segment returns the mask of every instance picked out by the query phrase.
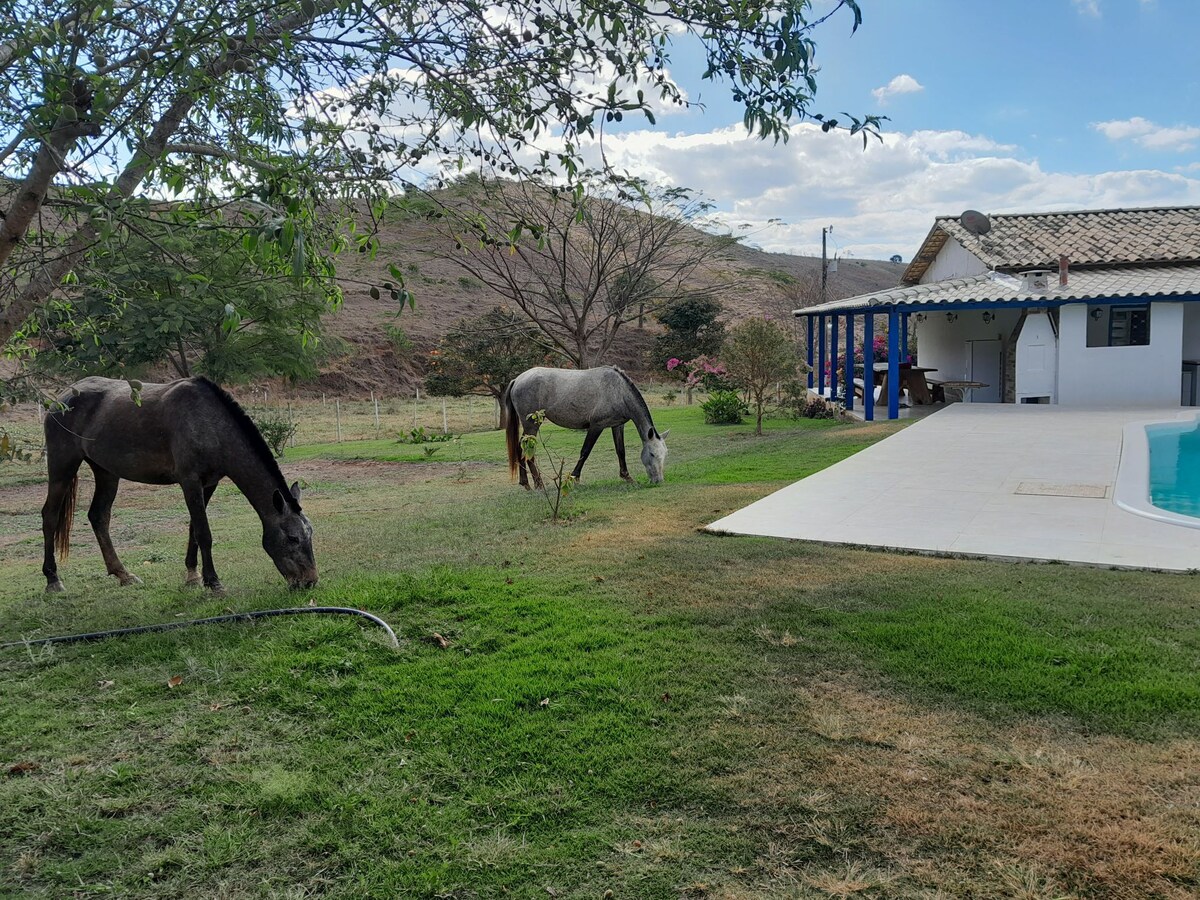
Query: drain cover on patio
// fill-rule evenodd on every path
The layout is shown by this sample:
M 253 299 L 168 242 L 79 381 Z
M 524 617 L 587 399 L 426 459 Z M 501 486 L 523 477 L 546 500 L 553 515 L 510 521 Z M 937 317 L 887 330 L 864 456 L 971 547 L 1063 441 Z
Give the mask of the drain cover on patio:
M 1084 498 L 1104 499 L 1107 494 L 1107 485 L 1070 484 L 1031 482 L 1021 482 L 1015 492 L 1016 494 Z

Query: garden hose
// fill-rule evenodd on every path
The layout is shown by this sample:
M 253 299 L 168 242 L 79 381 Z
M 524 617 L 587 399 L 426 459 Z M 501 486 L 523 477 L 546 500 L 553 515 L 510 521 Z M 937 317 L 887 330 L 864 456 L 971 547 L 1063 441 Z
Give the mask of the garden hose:
M 281 616 L 309 614 L 340 614 L 360 616 L 383 628 L 388 636 L 393 649 L 399 649 L 399 641 L 391 627 L 379 617 L 355 608 L 320 606 L 252 611 L 179 622 L 148 625 L 102 631 L 0 643 L 0 649 L 47 644 L 70 643 L 105 639 L 113 637 L 155 632 L 161 632 L 194 626 Z

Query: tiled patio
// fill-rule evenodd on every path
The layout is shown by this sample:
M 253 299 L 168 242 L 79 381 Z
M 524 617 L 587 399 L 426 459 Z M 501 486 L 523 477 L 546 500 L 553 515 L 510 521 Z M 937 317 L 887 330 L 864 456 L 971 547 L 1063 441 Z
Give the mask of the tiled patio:
M 1090 410 L 1043 406 L 957 403 L 951 405 L 855 455 L 707 526 L 711 532 L 756 535 L 927 552 L 1181 571 L 1200 569 L 1200 530 L 1148 519 L 1119 508 L 1112 500 L 1125 424 L 1137 421 L 1171 421 L 1197 411 L 1140 409 Z

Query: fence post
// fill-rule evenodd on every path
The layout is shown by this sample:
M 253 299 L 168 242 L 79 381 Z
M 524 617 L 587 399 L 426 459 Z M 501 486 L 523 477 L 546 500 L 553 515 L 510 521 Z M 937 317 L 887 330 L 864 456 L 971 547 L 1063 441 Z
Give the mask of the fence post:
M 295 447 L 295 439 L 296 429 L 292 402 L 289 398 L 288 405 L 288 415 L 290 434 L 289 433 L 290 446 Z
M 339 444 L 342 440 L 342 434 L 340 416 L 340 399 L 335 397 L 336 434 L 336 439 Z
M 380 425 L 379 406 L 377 398 L 375 396 L 373 391 L 371 391 L 371 398 L 374 408 L 374 414 L 376 434 L 376 438 L 378 439 L 380 435 Z
M 448 434 L 447 408 L 447 403 L 444 397 L 442 401 L 443 434 Z

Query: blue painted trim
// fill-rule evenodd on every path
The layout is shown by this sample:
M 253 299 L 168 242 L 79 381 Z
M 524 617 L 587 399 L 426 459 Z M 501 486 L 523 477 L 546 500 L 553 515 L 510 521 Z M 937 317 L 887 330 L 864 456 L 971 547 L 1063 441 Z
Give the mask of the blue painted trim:
M 825 383 L 826 343 L 826 316 L 820 314 L 818 326 L 818 338 L 819 354 L 817 377 L 818 392 L 824 397 Z
M 808 317 L 806 330 L 807 350 L 807 363 L 808 367 L 807 382 L 807 386 L 810 390 L 814 384 L 814 339 L 812 318 Z
M 874 421 L 874 396 L 873 343 L 874 314 L 869 312 L 864 315 L 864 417 L 866 421 Z
M 899 357 L 900 324 L 898 311 L 894 308 L 888 312 L 888 418 L 893 420 L 899 418 L 899 401 L 900 391 L 899 366 L 900 362 Z
M 845 406 L 846 410 L 853 410 L 854 406 L 854 349 L 853 345 L 854 331 L 854 319 L 853 315 L 846 315 L 845 349 L 845 368 L 844 372 Z
M 901 315 L 901 346 L 902 362 L 910 362 L 908 350 L 909 346 L 909 313 L 903 312 Z
M 830 396 L 831 400 L 837 397 L 839 378 L 839 332 L 840 316 L 835 315 L 831 317 L 830 352 Z
M 855 307 L 839 310 L 837 314 L 844 315 L 849 313 L 862 314 L 868 313 L 883 314 L 893 309 L 909 312 L 932 311 L 946 312 L 1012 308 L 1031 309 L 1054 308 L 1069 305 L 1145 306 L 1154 303 L 1185 303 L 1200 302 L 1200 295 L 1142 296 L 1133 297 L 1107 298 L 1100 297 L 1084 299 L 1050 300 L 1035 304 L 1028 301 L 991 301 L 939 303 L 924 304 L 918 303 L 903 303 L 890 306 L 882 305 Z M 802 311 L 794 315 L 798 318 L 815 316 L 823 314 L 811 314 Z

